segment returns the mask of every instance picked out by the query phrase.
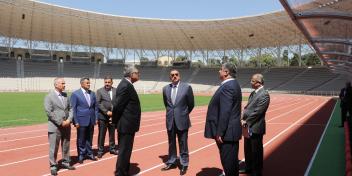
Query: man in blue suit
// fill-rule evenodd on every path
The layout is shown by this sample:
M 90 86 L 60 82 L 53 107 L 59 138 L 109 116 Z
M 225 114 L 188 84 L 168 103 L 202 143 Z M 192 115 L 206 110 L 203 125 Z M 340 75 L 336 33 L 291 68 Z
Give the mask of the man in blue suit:
M 78 161 L 81 165 L 86 157 L 91 160 L 95 161 L 97 160 L 93 154 L 92 147 L 92 142 L 94 131 L 94 126 L 96 123 L 96 118 L 98 114 L 98 105 L 97 105 L 95 93 L 90 90 L 90 82 L 89 78 L 85 77 L 80 79 L 81 88 L 73 92 L 71 96 L 71 103 L 73 111 L 74 124 L 77 129 L 77 139 L 78 157 Z
M 224 63 L 219 71 L 219 76 L 222 81 L 220 86 L 214 94 L 209 104 L 206 119 L 205 130 L 204 134 L 206 138 L 216 139 L 215 140 L 219 149 L 220 153 L 221 162 L 226 176 L 234 176 L 239 174 L 238 159 L 239 140 L 241 139 L 242 133 L 241 122 L 240 124 L 242 95 L 240 86 L 236 79 L 236 66 L 230 63 Z
M 176 145 L 176 135 L 179 141 L 180 159 L 180 175 L 185 175 L 188 168 L 189 163 L 188 140 L 188 130 L 191 126 L 189 115 L 194 107 L 194 97 L 192 87 L 186 83 L 180 81 L 181 76 L 178 70 L 172 69 L 170 72 L 170 76 L 171 84 L 166 85 L 163 89 L 163 99 L 166 110 L 166 123 L 168 138 L 169 148 L 168 157 L 169 157 L 165 167 L 162 168 L 162 172 L 176 167 L 177 154 Z

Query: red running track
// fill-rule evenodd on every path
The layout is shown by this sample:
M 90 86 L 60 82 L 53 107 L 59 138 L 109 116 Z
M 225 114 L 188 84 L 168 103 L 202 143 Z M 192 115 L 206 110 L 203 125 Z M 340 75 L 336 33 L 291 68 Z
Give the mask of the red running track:
M 271 97 L 271 103 L 268 110 L 266 119 L 267 123 L 267 133 L 264 137 L 264 175 L 304 175 L 306 169 L 313 154 L 329 118 L 335 102 L 331 98 L 323 97 L 273 94 Z M 33 175 L 50 175 L 48 156 L 47 124 L 12 128 L 6 128 L 0 129 L 0 172 L 2 176 Z M 153 112 L 142 113 L 142 119 L 140 131 L 136 135 L 131 161 L 131 175 L 159 176 L 166 175 L 179 175 L 179 170 L 175 169 L 168 171 L 160 171 L 163 163 L 167 158 L 168 144 L 165 123 L 165 111 Z M 189 140 L 190 162 L 189 169 L 186 175 L 193 176 L 212 176 L 220 174 L 222 170 L 219 158 L 218 150 L 213 140 L 203 138 L 206 107 L 199 107 L 194 109 L 191 115 L 192 126 L 189 132 Z M 82 175 L 87 176 L 104 175 L 113 175 L 117 156 L 106 153 L 103 158 L 96 161 L 85 160 L 83 164 L 77 164 L 77 152 L 75 148 L 76 134 L 76 130 L 73 128 L 71 138 L 71 154 L 74 165 L 77 169 L 74 171 L 70 171 L 63 169 L 59 170 L 59 175 Z M 243 159 L 243 139 L 240 143 L 239 159 Z M 97 136 L 98 129 L 95 130 L 93 144 L 96 150 Z M 61 158 L 60 148 L 58 158 Z

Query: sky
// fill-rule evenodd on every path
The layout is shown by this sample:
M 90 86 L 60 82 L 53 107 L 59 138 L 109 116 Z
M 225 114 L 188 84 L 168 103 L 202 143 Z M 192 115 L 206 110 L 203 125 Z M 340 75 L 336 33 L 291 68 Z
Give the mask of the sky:
M 168 19 L 217 19 L 239 17 L 257 15 L 284 9 L 278 0 L 39 0 L 39 1 L 62 6 L 85 10 L 116 15 L 123 16 Z

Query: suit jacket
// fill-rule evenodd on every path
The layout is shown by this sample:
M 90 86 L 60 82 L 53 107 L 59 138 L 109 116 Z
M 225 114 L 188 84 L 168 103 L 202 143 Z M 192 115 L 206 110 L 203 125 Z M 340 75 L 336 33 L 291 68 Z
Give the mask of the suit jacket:
M 118 132 L 131 134 L 136 132 L 139 130 L 141 117 L 141 110 L 139 98 L 137 93 L 133 85 L 128 81 L 124 78 L 123 78 L 116 89 L 116 96 L 114 100 L 113 101 L 113 113 L 112 122 L 117 125 L 116 126 Z
M 205 130 L 204 134 L 206 138 L 215 138 L 215 136 L 221 136 L 224 141 L 237 141 L 241 139 L 242 134 L 242 130 L 240 122 L 242 96 L 241 89 L 237 80 L 231 80 L 226 82 L 220 86 L 214 94 L 209 104 L 206 119 Z
M 265 115 L 269 105 L 270 101 L 270 97 L 268 91 L 264 90 L 264 88 L 262 88 L 258 90 L 258 92 L 249 99 L 248 103 L 244 109 L 243 118 L 246 122 L 247 123 L 249 128 L 251 128 L 252 132 L 258 134 L 265 134 L 266 130 L 265 119 Z
M 103 88 L 98 89 L 96 94 L 98 106 L 99 111 L 98 115 L 98 119 L 104 121 L 109 121 L 110 117 L 107 114 L 108 111 L 111 111 L 111 113 L 113 109 L 112 100 L 111 100 L 109 92 L 104 88 L 106 87 L 101 87 Z M 112 98 L 114 99 L 116 92 L 116 88 L 111 87 L 113 88 L 111 89 L 112 93 Z
M 63 99 L 63 104 L 61 101 L 58 97 L 56 93 L 56 91 L 52 91 L 45 97 L 44 102 L 44 106 L 48 119 L 48 131 L 51 132 L 56 132 L 57 128 L 61 128 L 61 125 L 63 121 L 69 119 L 72 123 L 73 116 L 72 111 L 69 100 L 66 93 L 64 92 L 62 93 Z
M 79 90 L 74 91 L 71 96 L 71 105 L 73 110 L 73 114 L 74 122 L 76 125 L 77 123 L 81 126 L 95 125 L 96 119 L 98 115 L 98 107 L 95 94 L 93 91 L 89 90 L 90 98 L 90 102 L 91 100 L 90 106 L 89 106 L 81 89 L 77 89 Z
M 174 122 L 176 123 L 176 127 L 180 130 L 184 130 L 190 128 L 191 124 L 189 116 L 194 107 L 194 97 L 192 87 L 186 83 L 180 82 L 178 86 L 177 95 L 176 94 L 175 104 L 172 104 L 171 97 L 172 84 L 166 85 L 163 89 L 163 99 L 166 110 L 166 126 L 168 130 L 171 130 Z
M 339 96 L 340 100 L 341 100 L 340 105 L 341 108 L 346 108 L 351 107 L 352 103 L 352 87 L 348 87 L 348 88 L 345 87 L 341 89 Z

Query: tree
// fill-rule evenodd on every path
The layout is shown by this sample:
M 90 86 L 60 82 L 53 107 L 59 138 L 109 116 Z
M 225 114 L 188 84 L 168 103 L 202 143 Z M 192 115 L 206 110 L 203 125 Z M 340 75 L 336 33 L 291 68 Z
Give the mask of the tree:
M 225 55 L 225 57 L 224 55 L 221 59 L 222 62 L 220 63 L 225 63 L 229 62 L 229 57 Z
M 237 66 L 238 68 L 239 64 L 239 59 L 233 56 L 229 59 L 229 62 Z
M 321 62 L 318 56 L 314 53 L 310 53 L 306 54 L 302 56 L 302 60 L 306 66 L 310 66 L 321 65 Z
M 248 61 L 247 66 L 252 67 L 258 67 L 259 66 L 258 63 L 258 57 L 257 56 L 255 57 L 250 57 Z
M 293 53 L 293 56 L 290 61 L 290 66 L 299 66 L 299 55 L 297 53 Z
M 185 56 L 177 56 L 175 60 L 176 61 L 186 61 L 187 59 L 187 57 Z
M 265 54 L 261 55 L 260 59 L 259 59 L 262 64 L 262 66 L 267 67 L 272 67 L 276 65 L 276 64 L 275 60 L 271 54 Z
M 221 65 L 221 61 L 218 59 L 213 58 L 209 58 L 208 61 L 209 65 L 218 66 L 220 66 Z
M 282 65 L 280 66 L 288 66 L 289 61 L 288 54 L 288 50 L 284 50 L 282 58 L 282 64 L 281 62 Z
M 140 62 L 148 62 L 150 60 L 146 57 L 141 57 L 140 60 Z
M 255 67 L 259 67 L 258 61 L 260 62 L 261 66 L 266 67 L 271 67 L 276 65 L 276 62 L 274 58 L 271 54 L 262 54 L 264 55 L 252 57 L 249 59 L 248 66 Z

